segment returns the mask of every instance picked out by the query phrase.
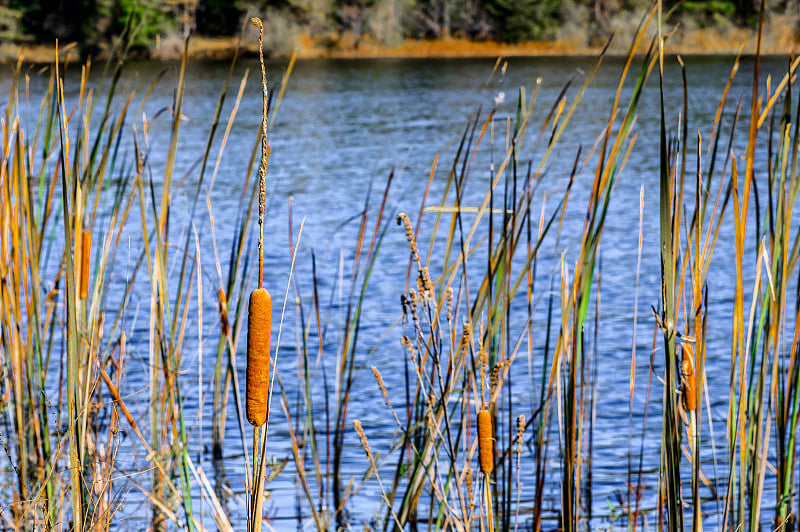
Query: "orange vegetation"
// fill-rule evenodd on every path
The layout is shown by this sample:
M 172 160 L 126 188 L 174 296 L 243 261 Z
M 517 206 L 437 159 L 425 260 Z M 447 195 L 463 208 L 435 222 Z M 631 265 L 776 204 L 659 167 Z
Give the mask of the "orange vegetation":
M 357 44 L 351 35 L 345 34 L 334 38 L 316 39 L 302 33 L 295 41 L 298 59 L 336 58 L 356 59 L 361 58 L 428 58 L 561 56 L 598 55 L 602 46 L 582 45 L 570 40 L 527 41 L 520 43 L 507 43 L 495 41 L 475 41 L 459 38 L 428 40 L 407 39 L 398 45 L 388 46 L 367 38 L 361 39 Z M 755 31 L 742 28 L 699 28 L 689 29 L 678 27 L 667 39 L 665 50 L 668 54 L 694 55 L 735 54 L 741 51 L 746 54 L 755 54 Z M 193 36 L 189 43 L 189 59 L 229 59 L 233 54 L 238 38 Z M 52 61 L 54 50 L 50 45 L 16 45 L 5 43 L 0 46 L 0 60 L 17 60 L 21 55 L 26 62 L 45 63 Z M 778 22 L 778 27 L 771 28 L 762 44 L 762 53 L 782 55 L 796 52 L 799 44 L 793 30 Z M 178 59 L 183 51 L 182 40 L 174 37 L 157 40 L 150 52 L 153 59 Z M 256 46 L 250 39 L 243 45 L 248 53 L 256 54 Z M 76 45 L 61 46 L 62 53 L 76 55 Z

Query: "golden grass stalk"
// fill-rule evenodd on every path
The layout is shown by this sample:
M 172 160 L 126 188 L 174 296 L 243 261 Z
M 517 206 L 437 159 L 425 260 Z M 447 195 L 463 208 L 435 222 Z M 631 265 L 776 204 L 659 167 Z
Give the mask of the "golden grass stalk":
M 383 500 L 388 506 L 391 509 L 391 505 L 390 501 L 383 486 L 380 476 L 378 466 L 368 442 L 367 438 L 360 420 L 354 420 L 354 427 L 358 435 L 369 462 L 370 468 L 375 475 L 378 482 Z M 402 525 L 394 511 L 392 509 L 391 514 L 393 519 L 398 529 L 402 530 Z

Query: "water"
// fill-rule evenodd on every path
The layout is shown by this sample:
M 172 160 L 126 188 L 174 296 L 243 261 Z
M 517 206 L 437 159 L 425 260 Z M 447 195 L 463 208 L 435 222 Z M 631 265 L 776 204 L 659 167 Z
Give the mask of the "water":
M 506 117 L 514 117 L 519 86 L 524 85 L 530 97 L 539 77 L 541 84 L 526 144 L 519 147 L 520 161 L 538 163 L 544 148 L 534 144 L 544 118 L 568 79 L 575 78 L 566 95 L 569 106 L 594 62 L 591 58 L 510 59 L 506 70 L 489 79 L 494 60 L 385 60 L 297 62 L 270 136 L 272 150 L 267 181 L 269 203 L 265 228 L 265 286 L 272 292 L 275 322 L 284 302 L 291 265 L 289 211 L 291 201 L 292 241 L 298 248 L 293 282 L 289 288 L 278 365 L 295 425 L 300 402 L 296 297 L 307 314 L 313 303 L 311 253 L 315 253 L 320 300 L 333 302 L 323 356 L 332 400 L 335 368 L 361 209 L 370 195 L 368 228 L 373 226 L 387 177 L 395 171 L 386 206 L 388 229 L 372 273 L 359 335 L 356 393 L 350 405 L 342 475 L 345 486 L 352 475 L 356 489 L 348 508 L 356 527 L 374 517 L 380 498 L 374 478 L 362 484 L 366 461 L 351 421 L 361 418 L 374 451 L 386 455 L 395 430 L 368 366 L 376 365 L 400 403 L 404 392 L 403 357 L 398 322 L 408 263 L 408 250 L 402 229 L 394 227 L 393 215 L 408 211 L 414 224 L 435 156 L 440 156 L 427 203 L 438 204 L 459 138 L 478 108 L 482 123 L 495 101 L 499 102 L 494 125 L 472 166 L 463 204 L 476 207 L 485 194 L 492 162 L 499 165 L 504 151 Z M 640 190 L 644 189 L 644 226 L 639 299 L 633 431 L 640 433 L 644 411 L 648 410 L 643 464 L 645 492 L 641 508 L 654 508 L 661 428 L 661 385 L 654 379 L 649 401 L 646 396 L 653 323 L 650 305 L 658 307 L 660 270 L 658 250 L 658 80 L 654 72 L 645 89 L 637 120 L 638 139 L 615 187 L 601 247 L 601 320 L 597 336 L 598 390 L 593 446 L 593 525 L 609 526 L 612 509 L 627 491 L 629 385 L 636 273 Z M 248 163 L 262 113 L 257 63 L 247 59 L 235 68 L 195 218 L 188 214 L 210 123 L 228 64 L 212 62 L 189 63 L 175 181 L 185 181 L 172 191 L 171 241 L 182 247 L 186 231 L 198 230 L 202 265 L 203 316 L 189 316 L 182 354 L 184 404 L 193 459 L 211 478 L 211 384 L 219 327 L 215 290 L 225 281 Z M 606 125 L 623 64 L 619 59 L 606 59 L 589 86 L 572 122 L 549 161 L 533 204 L 537 213 L 547 195 L 546 213 L 553 213 L 580 145 L 585 159 Z M 727 414 L 733 254 L 732 227 L 725 226 L 709 271 L 708 385 L 722 479 L 726 470 L 722 438 Z M 175 64 L 137 63 L 126 65 L 121 91 L 136 90 L 135 106 L 160 69 L 169 71 L 142 108 L 148 121 L 148 159 L 156 189 L 161 184 L 170 131 L 169 114 L 177 73 Z M 548 284 L 563 250 L 570 269 L 575 261 L 597 158 L 596 151 L 578 173 L 565 220 L 561 249 L 554 250 L 551 238 L 538 265 L 533 366 L 541 363 Z M 146 427 L 150 288 L 143 269 L 122 323 L 128 337 L 127 371 L 121 392 Z M 717 104 L 733 63 L 732 58 L 686 58 L 688 89 L 688 129 L 693 147 L 696 130 L 702 134 L 704 156 Z M 268 509 L 278 530 L 296 521 L 299 490 L 293 470 L 289 431 L 276 393 L 269 430 L 269 452 L 290 462 L 269 487 Z M 231 493 L 226 502 L 234 526 L 244 523 L 242 444 L 233 404 L 229 405 L 224 450 L 225 477 Z M 133 212 L 117 260 L 117 276 L 109 280 L 111 288 L 122 287 L 142 248 L 138 212 Z M 732 86 L 723 121 L 724 145 L 737 99 L 743 94 L 742 109 L 749 109 L 753 61 L 745 59 Z M 679 66 L 670 58 L 664 82 L 669 122 L 675 132 L 682 103 Z M 116 460 L 142 483 L 149 483 L 149 473 L 140 474 L 145 452 L 129 433 Z M 146 522 L 149 514 L 138 490 L 119 481 L 120 514 Z M 515 363 L 515 413 L 530 415 L 528 362 L 521 356 Z M 245 69 L 250 75 L 211 188 L 219 146 Z M 558 445 L 551 443 L 546 507 L 558 508 Z M 32 72 L 29 120 L 34 120 L 46 75 Z M 314 376 L 317 424 L 324 425 L 322 376 L 320 367 Z M 785 59 L 765 59 L 761 71 L 779 80 L 785 70 Z M 131 174 L 132 144 L 123 145 L 119 176 Z M 419 233 L 421 253 L 427 254 L 432 214 Z M 532 468 L 523 468 L 523 505 L 533 485 Z M 67 99 L 76 97 L 78 78 L 74 68 L 65 87 Z M 237 353 L 240 384 L 244 385 L 244 332 Z M 709 446 L 703 446 L 704 474 L 715 477 Z M 745 120 L 733 142 L 736 155 L 744 153 Z M 277 83 L 286 64 L 268 64 L 270 82 Z M 658 340 L 654 374 L 663 374 L 663 349 Z M 142 119 L 124 126 L 144 140 Z M 177 277 L 180 265 L 176 252 L 170 258 L 170 276 Z M 715 503 L 709 502 L 707 526 L 716 527 Z M 250 260 L 255 260 L 255 233 L 248 237 Z M 634 86 L 629 78 L 623 91 L 623 107 Z M 637 464 L 640 440 L 634 435 L 632 450 Z M 318 339 L 313 333 L 308 347 L 315 357 Z M 687 178 L 687 198 L 693 198 L 693 179 Z M 394 460 L 388 460 L 383 478 L 390 478 Z M 746 292 L 755 272 L 745 270 Z M 764 175 L 763 149 L 756 169 Z M 218 259 L 223 278 L 220 282 L 215 265 Z M 6 75 L 0 83 L 4 89 L 11 83 Z M 202 330 L 203 344 L 199 350 L 198 329 Z M 206 506 L 205 522 L 212 525 Z

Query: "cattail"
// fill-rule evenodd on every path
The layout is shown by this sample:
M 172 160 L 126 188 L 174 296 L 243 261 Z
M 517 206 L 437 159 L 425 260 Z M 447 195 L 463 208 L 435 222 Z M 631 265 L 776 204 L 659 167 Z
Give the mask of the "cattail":
M 413 346 L 411 341 L 409 337 L 405 335 L 404 334 L 401 338 L 401 345 L 405 348 L 410 352 L 413 350 Z
M 424 298 L 426 296 L 431 299 L 435 298 L 435 294 L 432 281 L 427 267 L 422 267 L 420 270 L 420 277 L 422 288 L 421 292 Z
M 98 340 L 102 340 L 105 320 L 106 315 L 104 310 L 99 313 L 99 314 L 96 320 L 96 329 L 98 337 Z
M 361 423 L 360 420 L 354 420 L 354 427 L 356 431 L 359 436 L 362 446 L 371 465 L 373 462 L 373 455 Z
M 499 380 L 499 375 L 502 368 L 502 363 L 497 363 L 491 368 L 490 375 L 490 392 L 492 397 L 497 389 L 497 387 Z
M 473 510 L 474 502 L 474 489 L 473 472 L 472 468 L 468 466 L 466 470 L 467 480 L 467 488 L 469 504 L 469 513 L 471 516 Z
M 90 230 L 83 230 L 81 237 L 81 245 L 80 296 L 81 299 L 85 299 L 88 297 L 89 285 L 90 256 L 91 252 L 91 242 L 92 236 Z
M 414 328 L 417 332 L 421 331 L 420 320 L 418 313 L 418 306 L 419 300 L 417 292 L 414 288 L 409 288 L 409 300 L 413 323 L 414 323 Z M 420 282 L 419 277 L 417 280 L 418 284 Z
M 269 405 L 270 349 L 271 321 L 271 298 L 267 290 L 260 288 L 253 291 L 250 296 L 249 305 L 247 344 L 246 391 L 246 413 L 248 421 L 255 426 L 261 426 L 266 422 Z
M 381 374 L 379 370 L 375 366 L 371 366 L 371 370 L 378 384 L 385 401 L 386 406 L 391 407 L 391 405 L 386 387 Z
M 689 344 L 685 343 L 681 345 L 682 352 L 681 359 L 681 369 L 682 375 L 681 379 L 683 403 L 684 407 L 687 412 L 696 410 L 696 398 L 695 375 L 693 356 L 693 350 Z
M 487 476 L 492 472 L 493 466 L 493 443 L 491 413 L 487 410 L 480 410 L 477 418 L 479 447 L 479 459 L 481 471 Z
M 229 336 L 230 330 L 228 318 L 228 310 L 227 301 L 224 290 L 220 287 L 218 290 L 218 304 L 219 308 L 221 325 L 221 329 L 222 335 L 226 337 Z
M 400 213 L 397 217 L 397 225 L 403 225 L 405 230 L 406 236 L 413 259 L 419 266 L 420 262 L 420 259 L 415 235 L 411 223 L 410 219 L 406 213 Z
M 459 351 L 466 351 L 469 349 L 470 343 L 470 339 L 471 339 L 467 331 L 465 329 L 462 333 L 459 345 L 458 347 Z
M 452 322 L 453 316 L 453 290 L 451 286 L 446 289 L 446 298 L 447 318 L 448 322 Z

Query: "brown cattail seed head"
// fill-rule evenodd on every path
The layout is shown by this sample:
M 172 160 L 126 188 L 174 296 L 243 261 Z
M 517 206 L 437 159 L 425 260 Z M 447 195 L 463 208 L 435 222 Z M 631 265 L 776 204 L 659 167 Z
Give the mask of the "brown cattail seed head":
M 83 230 L 81 237 L 81 249 L 80 292 L 80 298 L 85 300 L 88 296 L 89 286 L 90 263 L 91 245 L 92 236 L 90 230 Z
M 421 292 L 424 298 L 426 296 L 432 299 L 435 295 L 432 281 L 427 267 L 422 267 L 420 270 L 420 277 L 422 288 Z
M 379 370 L 375 366 L 371 366 L 371 369 L 376 380 L 378 384 L 385 401 L 386 406 L 392 407 L 391 406 L 387 390 L 381 374 Z
M 480 410 L 477 418 L 479 447 L 479 459 L 481 471 L 486 475 L 491 474 L 493 467 L 493 441 L 491 415 L 488 410 Z
M 473 334 L 473 327 L 471 322 L 465 322 L 463 325 L 463 335 L 467 342 L 467 345 L 470 345 Z
M 499 374 L 501 369 L 502 363 L 498 363 L 493 366 L 490 373 L 490 391 L 493 396 L 495 393 L 499 379 Z
M 470 502 L 470 514 L 474 503 L 473 498 L 473 492 L 474 488 L 473 483 L 473 471 L 471 467 L 467 467 L 466 471 L 467 479 L 467 483 L 468 499 Z
M 230 331 L 228 317 L 228 310 L 227 301 L 224 290 L 220 287 L 218 290 L 218 301 L 220 316 L 221 325 L 221 329 L 223 336 L 227 337 Z
M 409 352 L 413 351 L 413 346 L 411 341 L 409 337 L 405 335 L 401 337 L 401 345 L 406 348 Z
M 371 464 L 373 461 L 373 455 L 361 423 L 360 420 L 354 420 L 354 427 L 358 434 L 363 448 L 367 456 L 367 457 Z
M 271 330 L 271 298 L 267 290 L 260 288 L 253 291 L 250 296 L 249 307 L 247 342 L 246 395 L 246 413 L 248 421 L 255 426 L 261 426 L 266 422 L 269 405 L 270 352 Z
M 420 260 L 416 243 L 416 237 L 413 230 L 410 219 L 406 213 L 400 213 L 397 218 L 397 225 L 403 224 L 405 230 L 406 236 L 412 256 L 413 260 L 419 264 Z
M 686 411 L 694 411 L 696 408 L 696 382 L 693 355 L 693 350 L 689 344 L 685 343 L 681 345 L 681 371 L 682 375 L 681 379 L 682 389 L 683 404 Z
M 488 364 L 488 356 L 485 350 L 481 344 L 480 346 L 479 353 L 480 375 L 480 382 L 479 384 L 481 392 L 483 390 L 486 368 Z
M 448 322 L 452 321 L 453 317 L 453 290 L 451 286 L 446 289 L 446 294 L 447 316 Z

